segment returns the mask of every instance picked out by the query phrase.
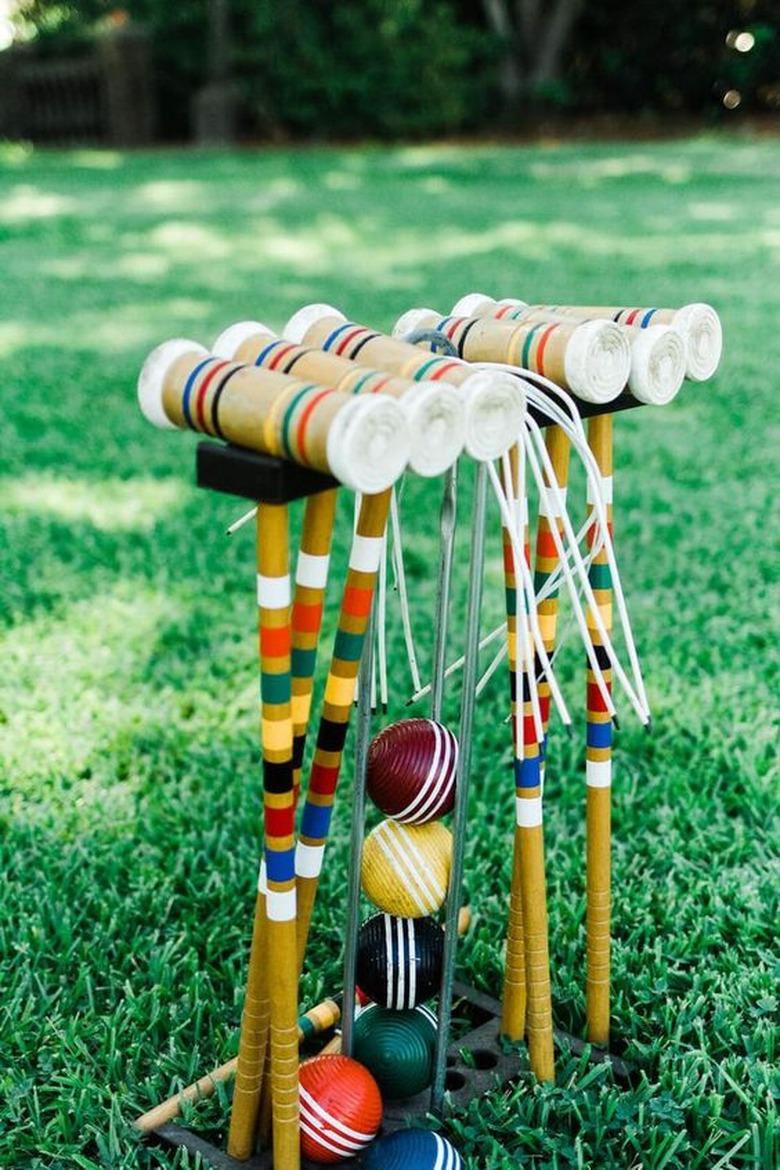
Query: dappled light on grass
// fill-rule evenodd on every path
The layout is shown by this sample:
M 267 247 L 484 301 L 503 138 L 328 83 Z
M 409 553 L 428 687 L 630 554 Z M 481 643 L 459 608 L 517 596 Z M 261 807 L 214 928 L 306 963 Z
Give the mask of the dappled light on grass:
M 133 796 L 148 765 L 132 746 L 135 739 L 143 737 L 147 743 L 177 735 L 185 745 L 193 716 L 197 714 L 198 742 L 204 746 L 218 732 L 229 712 L 235 721 L 239 708 L 248 712 L 251 701 L 240 684 L 225 700 L 203 684 L 209 672 L 209 660 L 199 663 L 197 679 L 193 678 L 185 696 L 159 680 L 154 661 L 173 652 L 165 632 L 176 628 L 183 602 L 179 589 L 165 591 L 130 582 L 69 606 L 56 616 L 45 616 L 13 626 L 0 640 L 3 670 L 0 680 L 0 772 L 14 818 L 47 822 L 58 818 L 64 827 L 108 825 L 131 815 Z M 211 724 L 211 733 L 205 733 L 204 720 Z
M 168 511 L 181 506 L 192 490 L 179 481 L 148 478 L 118 479 L 80 479 L 37 475 L 12 479 L 0 479 L 0 507 L 11 512 L 47 514 L 64 520 L 85 521 L 103 531 L 147 531 L 153 528 L 156 521 Z
M 688 211 L 692 219 L 716 222 L 730 222 L 737 218 L 739 213 L 738 205 L 731 203 L 725 203 L 721 201 L 694 201 L 689 204 Z
M 123 167 L 126 157 L 122 152 L 103 148 L 101 149 L 86 149 L 74 150 L 69 157 L 75 167 L 102 172 L 113 171 Z
M 49 192 L 28 184 L 20 184 L 13 188 L 0 199 L 0 224 L 20 224 L 25 222 L 52 219 L 59 216 L 78 213 L 78 203 L 75 197 L 69 197 Z
M 116 775 L 110 753 L 123 732 L 149 720 L 164 725 L 165 698 L 136 688 L 133 694 L 127 692 L 127 680 L 138 676 L 160 623 L 175 616 L 174 600 L 161 593 L 119 586 L 113 593 L 73 604 L 58 618 L 45 617 L 14 626 L 0 641 L 4 669 L 0 678 L 0 708 L 4 713 L 0 731 L 0 755 L 5 786 L 17 815 L 38 805 L 38 815 L 47 821 L 58 804 L 66 822 L 76 810 L 82 824 L 84 810 L 93 805 L 100 820 L 109 800 L 116 811 Z M 132 785 L 125 776 L 118 785 L 128 799 Z

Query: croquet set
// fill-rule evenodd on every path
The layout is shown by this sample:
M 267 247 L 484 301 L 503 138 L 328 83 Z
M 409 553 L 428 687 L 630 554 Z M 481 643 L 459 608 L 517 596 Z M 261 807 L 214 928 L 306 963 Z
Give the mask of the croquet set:
M 613 416 L 630 406 L 669 404 L 686 380 L 710 379 L 721 360 L 721 327 L 715 310 L 701 303 L 674 309 L 534 305 L 469 293 L 446 314 L 425 308 L 406 311 L 390 336 L 348 320 L 332 305 L 307 305 L 277 334 L 255 320 L 229 326 L 208 349 L 189 339 L 165 342 L 149 355 L 138 380 L 139 405 L 152 424 L 206 434 L 196 453 L 198 485 L 253 501 L 241 521 L 256 524 L 263 820 L 244 1006 L 237 1057 L 135 1121 L 142 1134 L 198 1154 L 212 1167 L 287 1170 L 332 1163 L 372 1170 L 458 1170 L 465 1163 L 447 1135 L 447 1119 L 474 1098 L 522 1075 L 554 1082 L 556 1042 L 611 1063 L 618 1079 L 628 1071 L 609 1051 L 612 745 L 619 700 L 647 727 L 650 711 L 613 540 Z M 572 725 L 571 703 L 555 674 L 556 654 L 570 636 L 580 641 L 584 662 L 586 857 L 586 1038 L 564 1036 L 553 1029 L 543 820 L 545 763 L 552 719 Z M 491 786 L 500 782 L 502 752 L 511 750 L 516 817 L 502 829 L 514 853 L 506 898 L 505 973 L 500 1003 L 456 980 L 457 943 L 470 924 L 463 888 L 476 702 L 498 669 L 508 675 L 507 724 L 497 724 L 489 762 Z M 298 992 L 353 710 L 355 723 L 342 987 L 337 995 L 301 1015 Z M 407 474 L 442 480 L 430 677 L 422 681 L 404 565 L 401 479 Z M 450 609 L 459 497 L 467 460 L 474 464 L 467 533 L 468 579 L 465 632 L 453 660 Z M 175 1122 L 182 1108 L 228 1080 L 234 1084 L 226 1150 Z M 491 499 L 498 508 L 503 549 L 505 618 L 495 630 L 482 630 L 485 542 Z M 388 630 L 397 624 L 403 635 L 411 690 L 409 718 L 388 724 Z M 340 572 L 330 562 L 339 491 L 354 493 L 354 515 L 348 563 Z M 567 488 L 572 460 L 581 463 L 587 498 L 571 509 Z M 458 727 L 442 721 L 445 687 L 459 688 Z M 330 603 L 338 614 L 333 645 L 323 646 L 323 613 Z M 329 663 L 322 694 L 315 704 L 316 663 L 321 652 Z M 367 802 L 383 819 L 366 833 Z M 301 1046 L 318 1042 L 321 1051 L 301 1057 Z

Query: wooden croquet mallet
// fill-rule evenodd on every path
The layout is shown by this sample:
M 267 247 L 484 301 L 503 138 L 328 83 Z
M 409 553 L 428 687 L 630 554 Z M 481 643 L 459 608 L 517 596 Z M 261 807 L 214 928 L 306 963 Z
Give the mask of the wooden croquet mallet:
M 587 726 L 586 771 L 587 806 L 586 823 L 586 940 L 587 960 L 586 993 L 587 1036 L 590 1042 L 600 1046 L 608 1046 L 610 1026 L 610 953 L 612 724 L 589 666 L 587 672 Z M 609 415 L 602 415 L 589 420 L 587 436 L 601 475 L 609 528 L 612 534 L 613 418 Z M 605 551 L 601 550 L 594 556 L 589 572 L 593 593 L 607 631 L 612 630 L 612 592 L 610 571 Z M 597 654 L 604 655 L 599 632 L 588 609 L 588 622 Z M 611 690 L 612 670 L 606 657 L 601 663 L 607 685 Z M 595 538 L 593 527 L 588 534 L 589 544 Z
M 238 1058 L 234 1057 L 135 1119 L 132 1126 L 141 1134 L 149 1134 L 180 1115 L 184 1104 L 192 1104 L 200 1100 L 211 1098 L 218 1085 L 226 1083 L 235 1076 Z M 341 1008 L 336 1000 L 326 999 L 298 1019 L 298 1039 L 301 1043 L 336 1026 L 341 1019 Z

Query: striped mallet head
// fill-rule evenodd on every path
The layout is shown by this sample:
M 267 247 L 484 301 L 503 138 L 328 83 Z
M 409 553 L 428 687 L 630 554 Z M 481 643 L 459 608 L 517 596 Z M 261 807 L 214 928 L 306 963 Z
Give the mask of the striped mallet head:
M 350 397 L 330 387 L 230 361 L 211 354 L 193 340 L 177 339 L 159 345 L 146 359 L 138 379 L 138 400 L 143 413 L 156 427 L 190 429 L 329 473 L 351 489 L 367 493 L 378 493 L 393 485 L 408 463 L 410 439 L 406 417 L 394 398 L 380 396 Z
M 213 351 L 220 356 L 302 377 L 311 377 L 348 394 L 370 395 L 378 393 L 395 397 L 406 416 L 410 438 L 410 468 L 418 474 L 428 477 L 439 475 L 454 463 L 462 451 L 465 439 L 465 421 L 463 404 L 457 390 L 446 382 L 416 381 L 394 376 L 383 370 L 367 369 L 348 359 L 315 347 L 302 346 L 278 337 L 270 328 L 257 321 L 243 321 L 227 328 L 214 342 Z
M 292 341 L 318 346 L 330 353 L 335 352 L 363 365 L 372 365 L 415 381 L 429 380 L 458 387 L 465 409 L 465 448 L 468 454 L 480 461 L 497 459 L 506 452 L 522 429 L 525 415 L 525 396 L 521 380 L 500 371 L 475 371 L 465 362 L 453 357 L 433 354 L 408 343 L 396 332 L 390 337 L 349 321 L 337 308 L 323 304 L 311 304 L 295 313 L 282 332 Z
M 408 311 L 398 322 L 395 330 L 432 329 L 447 336 L 461 357 L 471 362 L 507 364 L 534 371 L 569 389 L 582 400 L 602 405 L 617 397 L 626 385 L 630 371 L 630 352 L 628 342 L 619 328 L 608 321 L 561 321 L 526 324 L 483 317 L 444 315 L 433 309 L 417 309 Z
M 624 326 L 631 351 L 631 363 L 627 387 L 636 400 L 651 405 L 665 405 L 675 397 L 684 382 L 686 366 L 686 348 L 681 332 L 672 325 L 659 324 L 643 329 Z M 456 302 L 451 311 L 453 316 L 488 317 L 506 321 L 512 320 L 534 324 L 553 323 L 558 315 L 555 311 L 529 305 L 524 301 L 508 298 L 496 300 L 482 293 L 469 293 Z

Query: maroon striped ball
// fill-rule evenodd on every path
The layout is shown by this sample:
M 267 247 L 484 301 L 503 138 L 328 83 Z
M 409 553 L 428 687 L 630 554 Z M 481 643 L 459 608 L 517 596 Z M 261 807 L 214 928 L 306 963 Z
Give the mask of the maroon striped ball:
M 367 772 L 367 789 L 373 801 L 386 816 L 405 824 L 424 824 L 450 813 L 454 803 L 458 749 L 457 739 L 450 730 L 433 720 L 418 718 L 401 721 L 387 727 L 374 738 L 369 748 Z

